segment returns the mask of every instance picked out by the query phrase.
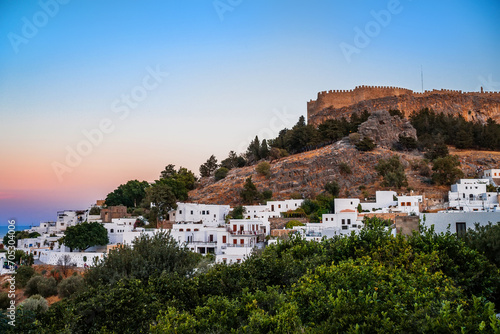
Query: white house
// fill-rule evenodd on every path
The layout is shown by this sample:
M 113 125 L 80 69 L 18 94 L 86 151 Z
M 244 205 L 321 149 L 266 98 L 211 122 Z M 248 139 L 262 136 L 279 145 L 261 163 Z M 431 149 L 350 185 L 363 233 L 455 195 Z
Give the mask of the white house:
M 498 197 L 496 192 L 487 192 L 487 187 L 490 183 L 489 179 L 460 179 L 457 183 L 451 186 L 451 190 L 448 194 L 449 202 L 449 206 L 457 210 L 466 212 L 483 211 L 493 211 L 497 210 L 499 202 L 498 201 Z
M 230 210 L 230 205 L 215 205 L 191 203 L 177 203 L 177 209 L 173 210 L 169 213 L 171 221 L 180 222 L 201 222 L 204 224 L 208 224 L 212 226 L 216 226 L 224 222 L 226 217 Z
M 420 212 L 420 206 L 423 200 L 423 196 L 410 196 L 405 195 L 401 196 L 397 196 L 397 208 L 392 212 L 404 212 L 409 214 L 418 215 Z
M 452 233 L 466 233 L 467 229 L 473 229 L 476 223 L 483 226 L 488 224 L 490 222 L 494 224 L 500 222 L 500 212 L 487 212 L 441 211 L 436 213 L 424 213 L 420 214 L 420 220 L 422 224 L 428 227 L 434 226 L 435 231 L 438 233 L 446 233 L 448 230 Z
M 496 187 L 500 186 L 500 169 L 491 169 L 487 170 L 484 170 L 483 174 L 483 178 L 485 178 L 489 180 L 490 182 L 490 184 L 492 184 Z
M 397 193 L 393 191 L 376 191 L 376 198 L 375 202 L 362 202 L 361 204 L 362 210 L 370 211 L 380 211 L 384 209 L 384 208 L 388 209 L 388 208 L 397 206 L 398 202 L 395 198 L 397 197 Z
M 267 220 L 270 218 L 277 218 L 281 217 L 281 214 L 289 211 L 293 211 L 301 207 L 304 200 L 302 199 L 289 199 L 291 200 L 273 201 L 269 201 L 264 205 L 257 205 L 245 206 L 245 217 L 248 219 L 260 219 Z
M 172 226 L 171 234 L 173 238 L 193 251 L 202 254 L 215 254 L 217 262 L 234 263 L 239 263 L 249 256 L 255 247 L 263 247 L 264 237 L 270 233 L 270 228 L 268 220 L 254 219 L 231 219 L 228 224 L 221 222 L 217 225 L 211 223 L 205 224 L 202 222 L 178 222 Z

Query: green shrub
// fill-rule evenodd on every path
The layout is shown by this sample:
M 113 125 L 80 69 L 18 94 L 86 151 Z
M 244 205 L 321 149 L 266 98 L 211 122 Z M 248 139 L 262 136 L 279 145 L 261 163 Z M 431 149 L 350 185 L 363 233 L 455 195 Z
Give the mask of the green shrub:
M 28 310 L 35 313 L 42 313 L 47 311 L 49 307 L 47 300 L 40 295 L 34 295 L 29 298 L 23 301 L 20 305 L 23 309 L 24 310 Z
M 500 267 L 500 221 L 493 225 L 491 222 L 485 226 L 481 226 L 478 224 L 475 225 L 475 229 L 468 229 L 466 233 L 461 237 L 469 247 L 478 251 L 488 258 L 491 262 L 495 264 L 499 269 Z
M 31 277 L 35 274 L 35 270 L 30 266 L 20 266 L 17 270 L 15 275 L 16 281 L 16 286 L 20 288 L 24 288 Z
M 262 198 L 265 200 L 271 200 L 273 195 L 272 191 L 268 189 L 267 189 L 262 192 Z
M 30 296 L 38 294 L 42 295 L 44 297 L 52 296 L 57 294 L 57 285 L 56 281 L 54 277 L 45 277 L 38 275 L 31 277 L 27 284 L 25 291 L 25 295 Z
M 260 163 L 259 163 L 256 168 L 257 173 L 262 176 L 268 177 L 271 175 L 271 171 L 270 170 L 271 166 L 268 162 L 264 161 Z
M 0 309 L 4 310 L 8 308 L 10 304 L 10 299 L 7 292 L 0 292 Z
M 345 174 L 351 174 L 352 172 L 351 168 L 349 164 L 345 162 L 341 162 L 339 165 L 339 167 L 340 173 Z
M 227 175 L 229 171 L 229 169 L 225 167 L 221 167 L 215 171 L 214 175 L 215 181 L 218 181 L 225 178 Z
M 368 137 L 364 137 L 363 139 L 355 144 L 356 149 L 360 151 L 372 151 L 376 146 L 375 142 L 370 138 Z
M 27 283 L 25 289 L 24 294 L 29 297 L 29 296 L 38 294 L 38 284 L 42 279 L 43 281 L 43 277 L 39 275 L 33 275 Z
M 380 159 L 378 163 L 375 168 L 379 175 L 383 177 L 384 181 L 383 181 L 382 185 L 388 187 L 395 187 L 400 188 L 408 185 L 407 179 L 406 177 L 404 168 L 398 156 L 393 156 L 388 159 Z
M 72 276 L 65 279 L 60 282 L 57 288 L 58 290 L 58 295 L 62 298 L 66 298 L 70 296 L 75 293 L 82 291 L 84 287 L 84 281 L 83 277 L 79 276 Z
M 293 229 L 294 226 L 303 226 L 304 224 L 299 221 L 295 220 L 290 220 L 292 221 L 287 222 L 285 226 L 286 229 Z

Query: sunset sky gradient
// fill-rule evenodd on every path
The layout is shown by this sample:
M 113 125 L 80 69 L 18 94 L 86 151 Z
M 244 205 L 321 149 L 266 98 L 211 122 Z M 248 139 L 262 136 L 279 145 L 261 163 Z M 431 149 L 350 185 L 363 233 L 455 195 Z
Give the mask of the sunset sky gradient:
M 487 90 L 500 91 L 500 1 L 409 1 L 316 0 L 312 1 L 271 0 L 171 1 L 25 1 L 7 0 L 0 3 L 0 225 L 7 224 L 7 219 L 16 219 L 19 225 L 37 224 L 42 221 L 55 220 L 57 210 L 84 209 L 130 179 L 154 181 L 167 163 L 186 167 L 198 174 L 198 167 L 213 153 L 222 161 L 232 149 L 240 152 L 257 133 L 268 138 L 277 135 L 277 129 L 292 126 L 306 111 L 306 101 L 316 98 L 318 90 L 351 89 L 359 85 L 397 86 L 421 91 L 421 66 L 424 73 L 424 89 L 452 89 L 476 92 L 481 85 Z M 390 8 L 398 9 L 376 30 L 368 31 L 370 36 L 347 61 L 340 46 L 342 42 L 356 47 L 356 31 L 363 30 Z M 109 132 L 94 137 L 95 143 L 89 149 L 83 142 L 88 140 L 84 133 L 99 128 L 104 121 Z M 67 164 L 68 149 L 75 150 L 80 146 L 87 153 L 72 167 Z M 150 73 L 163 72 L 159 81 Z M 67 166 L 58 175 L 54 167 Z M 126 96 L 132 99 L 132 104 L 124 103 Z

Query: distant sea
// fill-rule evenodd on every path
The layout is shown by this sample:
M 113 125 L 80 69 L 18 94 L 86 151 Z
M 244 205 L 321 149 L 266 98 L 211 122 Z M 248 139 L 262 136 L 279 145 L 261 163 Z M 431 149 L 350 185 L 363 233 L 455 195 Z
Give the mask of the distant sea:
M 8 230 L 8 225 L 0 225 L 0 243 L 2 243 L 3 238 L 7 233 L 9 229 Z M 30 229 L 32 227 L 29 225 L 17 225 L 16 223 L 15 230 L 17 231 L 21 231 L 26 229 Z

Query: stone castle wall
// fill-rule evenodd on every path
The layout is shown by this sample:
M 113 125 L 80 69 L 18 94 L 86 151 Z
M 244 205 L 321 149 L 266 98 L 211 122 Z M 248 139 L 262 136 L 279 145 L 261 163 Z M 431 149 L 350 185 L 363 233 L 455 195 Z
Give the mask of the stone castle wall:
M 466 92 L 450 90 L 433 90 L 420 93 L 404 88 L 379 86 L 359 86 L 352 90 L 329 91 L 319 92 L 317 100 L 310 100 L 307 104 L 308 123 L 316 126 L 329 119 L 335 119 L 343 117 L 349 118 L 352 113 L 367 110 L 371 112 L 377 110 L 399 109 L 408 115 L 425 107 L 431 108 L 437 112 L 443 112 L 449 114 L 461 114 L 466 120 L 484 122 L 491 118 L 500 123 L 500 92 Z

